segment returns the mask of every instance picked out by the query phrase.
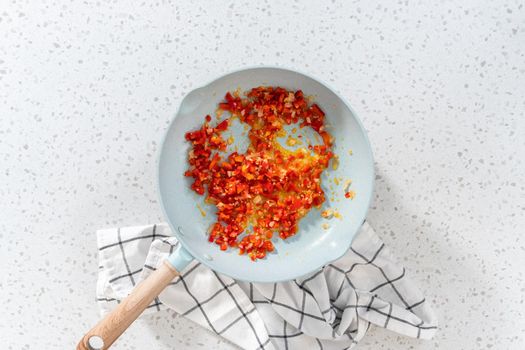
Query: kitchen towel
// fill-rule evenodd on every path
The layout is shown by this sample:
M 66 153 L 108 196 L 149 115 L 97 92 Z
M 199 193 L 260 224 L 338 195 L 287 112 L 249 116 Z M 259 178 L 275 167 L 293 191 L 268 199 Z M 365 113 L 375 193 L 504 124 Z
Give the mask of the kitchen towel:
M 365 222 L 353 241 L 351 247 L 344 256 L 310 275 L 290 281 L 275 283 L 251 283 L 238 281 L 213 271 L 197 261 L 192 262 L 159 296 L 144 313 L 156 312 L 166 307 L 212 331 L 245 349 L 343 349 L 355 346 L 372 324 L 410 337 L 430 339 L 437 330 L 437 320 L 428 302 L 413 282 L 408 279 L 405 269 L 397 264 L 387 248 L 369 224 Z M 97 236 L 99 255 L 99 272 L 97 288 L 97 299 L 103 314 L 107 313 L 121 300 L 127 296 L 134 286 L 149 275 L 179 244 L 173 236 L 167 224 L 99 230 Z

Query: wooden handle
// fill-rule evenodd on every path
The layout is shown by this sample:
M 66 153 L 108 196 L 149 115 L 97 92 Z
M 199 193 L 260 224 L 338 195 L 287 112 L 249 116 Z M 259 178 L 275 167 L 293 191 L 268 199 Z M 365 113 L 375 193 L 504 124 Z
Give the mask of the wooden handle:
M 179 273 L 169 262 L 164 261 L 159 268 L 155 271 L 147 278 L 136 286 L 128 297 L 127 297 L 113 310 L 85 335 L 77 346 L 77 350 L 107 350 L 114 342 L 138 317 L 162 291 Z

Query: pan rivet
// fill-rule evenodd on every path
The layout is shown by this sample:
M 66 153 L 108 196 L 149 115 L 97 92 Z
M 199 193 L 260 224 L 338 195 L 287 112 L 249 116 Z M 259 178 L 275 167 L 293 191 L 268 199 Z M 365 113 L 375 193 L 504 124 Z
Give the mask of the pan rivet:
M 205 259 L 210 261 L 214 259 L 209 255 L 207 254 L 203 254 L 203 256 Z
M 181 226 L 177 226 L 179 227 L 177 228 L 178 232 L 182 235 L 184 235 L 184 232 Z
M 104 342 L 102 338 L 98 336 L 91 336 L 88 341 L 88 345 L 91 350 L 102 350 L 104 346 Z

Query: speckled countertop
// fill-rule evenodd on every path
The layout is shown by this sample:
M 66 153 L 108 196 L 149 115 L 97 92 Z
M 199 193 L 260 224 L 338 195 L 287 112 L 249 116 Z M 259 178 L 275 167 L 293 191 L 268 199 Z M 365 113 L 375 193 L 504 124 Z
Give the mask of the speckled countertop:
M 475 2 L 391 2 L 387 4 L 368 1 L 256 2 L 115 2 L 5 1 L 0 9 L 0 333 L 3 349 L 70 349 L 98 317 L 94 294 L 97 270 L 95 233 L 96 228 L 157 222 L 162 219 L 155 189 L 155 163 L 160 139 L 181 98 L 186 92 L 229 70 L 258 64 L 287 65 L 322 78 L 349 99 L 369 132 L 376 160 L 376 192 L 369 218 L 435 306 L 442 328 L 432 341 L 416 341 L 373 327 L 358 349 L 525 349 L 525 162 L 525 8 L 521 1 Z M 166 312 L 135 323 L 114 349 L 230 349 L 234 347 L 188 321 Z

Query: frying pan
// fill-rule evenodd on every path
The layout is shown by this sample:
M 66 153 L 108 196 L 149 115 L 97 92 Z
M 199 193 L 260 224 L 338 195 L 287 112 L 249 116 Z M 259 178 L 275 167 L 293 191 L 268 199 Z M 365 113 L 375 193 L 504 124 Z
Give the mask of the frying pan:
M 128 327 L 163 289 L 194 259 L 214 270 L 239 280 L 255 282 L 275 282 L 294 279 L 312 272 L 343 255 L 349 249 L 352 239 L 364 220 L 372 197 L 374 174 L 372 152 L 365 130 L 355 113 L 344 99 L 318 80 L 301 73 L 287 69 L 271 67 L 259 67 L 245 69 L 229 73 L 200 88 L 191 91 L 183 100 L 165 135 L 160 152 L 158 172 L 158 191 L 165 216 L 180 245 L 155 272 L 137 286 L 127 298 L 83 337 L 76 349 L 107 349 Z M 245 91 L 260 85 L 279 86 L 292 90 L 302 89 L 306 96 L 312 96 L 326 114 L 327 129 L 335 139 L 334 153 L 339 156 L 339 167 L 325 170 L 322 181 L 327 200 L 324 206 L 333 206 L 341 214 L 340 219 L 332 218 L 326 230 L 326 220 L 321 218 L 317 210 L 313 210 L 300 221 L 298 234 L 286 240 L 274 239 L 275 252 L 260 260 L 253 262 L 233 249 L 224 252 L 219 250 L 218 246 L 207 241 L 207 231 L 215 216 L 212 207 L 203 203 L 203 198 L 189 189 L 190 180 L 183 175 L 187 167 L 187 155 L 190 146 L 184 136 L 187 131 L 199 129 L 205 115 L 213 113 L 226 92 L 236 90 Z M 353 200 L 344 198 L 344 190 L 333 183 L 334 176 L 344 182 L 347 178 L 352 180 L 351 189 L 357 194 Z M 236 142 L 242 149 L 242 138 L 236 138 Z M 232 133 L 239 133 L 239 126 Z

